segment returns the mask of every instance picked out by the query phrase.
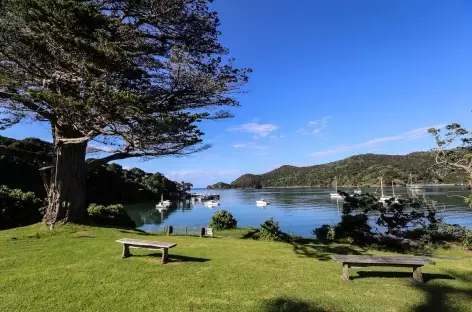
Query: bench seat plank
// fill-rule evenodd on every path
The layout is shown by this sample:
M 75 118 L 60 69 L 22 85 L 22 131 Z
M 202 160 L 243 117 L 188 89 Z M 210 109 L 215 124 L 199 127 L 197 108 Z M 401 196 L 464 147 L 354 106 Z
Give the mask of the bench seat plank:
M 420 283 L 423 283 L 423 279 L 421 271 L 421 267 L 427 264 L 435 264 L 435 262 L 424 256 L 380 256 L 358 255 L 331 255 L 332 259 L 337 262 L 342 262 L 343 266 L 343 277 L 345 280 L 349 280 L 349 268 L 353 267 L 382 266 L 405 267 L 411 267 L 413 270 L 413 279 Z
M 419 266 L 427 264 L 434 264 L 436 263 L 427 257 L 423 256 L 381 256 L 359 255 L 331 255 L 331 257 L 334 261 L 339 262 L 348 263 L 354 265 L 363 265 L 361 264 L 376 266 L 374 265 L 385 266 L 393 266 L 397 265 L 402 266 Z
M 176 244 L 175 243 L 163 242 L 146 240 L 134 239 L 125 238 L 117 240 L 116 241 L 116 242 L 129 245 L 144 247 L 148 247 L 153 248 L 151 247 L 158 248 L 172 248 L 176 246 Z
M 135 239 L 123 238 L 115 241 L 122 244 L 123 244 L 123 251 L 122 258 L 126 258 L 132 255 L 131 254 L 128 248 L 145 248 L 149 250 L 162 250 L 162 263 L 167 263 L 168 259 L 168 249 L 176 246 L 176 244 L 174 243 L 154 241 Z

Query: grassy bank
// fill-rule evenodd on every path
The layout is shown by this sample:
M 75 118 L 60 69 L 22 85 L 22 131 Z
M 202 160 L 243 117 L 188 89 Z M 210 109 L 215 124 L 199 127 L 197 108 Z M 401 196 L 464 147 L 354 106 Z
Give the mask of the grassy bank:
M 348 282 L 341 280 L 341 265 L 330 260 L 330 253 L 344 252 L 370 254 L 379 254 L 375 251 L 355 249 L 348 246 L 295 245 L 238 239 L 245 232 L 234 231 L 234 238 L 160 237 L 124 230 L 67 225 L 56 229 L 52 235 L 43 225 L 37 225 L 0 232 L 0 311 L 247 311 L 472 311 L 472 255 L 456 249 L 434 251 L 443 257 L 434 259 L 438 265 L 424 267 L 425 285 L 418 286 L 409 281 L 410 269 L 394 268 L 366 268 L 352 271 L 353 280 Z M 122 237 L 162 240 L 178 243 L 170 252 L 171 263 L 160 265 L 160 254 L 152 251 L 132 249 L 133 257 L 121 260 L 121 246 L 113 241 Z

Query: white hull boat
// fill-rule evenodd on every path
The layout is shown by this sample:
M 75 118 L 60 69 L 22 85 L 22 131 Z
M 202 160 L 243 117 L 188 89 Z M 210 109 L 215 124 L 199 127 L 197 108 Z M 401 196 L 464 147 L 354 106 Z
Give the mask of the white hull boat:
M 212 207 L 219 206 L 220 204 L 219 202 L 212 200 L 208 201 L 205 201 L 204 204 L 205 206 Z
M 334 180 L 335 184 L 335 189 L 336 193 L 330 193 L 330 197 L 334 199 L 339 198 L 343 198 L 343 196 L 341 196 L 338 192 L 337 178 L 336 176 Z
M 259 200 L 257 200 L 256 203 L 257 206 L 265 206 L 270 205 L 270 202 L 267 201 L 263 199 Z

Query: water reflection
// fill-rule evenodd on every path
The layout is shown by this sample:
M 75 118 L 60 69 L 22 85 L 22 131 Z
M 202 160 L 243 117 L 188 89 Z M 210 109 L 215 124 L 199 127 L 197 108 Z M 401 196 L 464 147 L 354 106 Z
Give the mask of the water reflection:
M 221 190 L 220 206 L 214 207 L 204 206 L 202 202 L 197 200 L 176 201 L 172 203 L 168 210 L 159 211 L 155 209 L 155 203 L 129 205 L 125 207 L 131 217 L 137 224 L 140 229 L 147 231 L 156 231 L 163 230 L 166 225 L 186 226 L 206 226 L 215 212 L 221 209 L 225 209 L 231 212 L 238 221 L 238 226 L 244 227 L 249 226 L 257 227 L 271 216 L 279 222 L 283 230 L 292 233 L 305 236 L 311 235 L 313 229 L 324 224 L 334 224 L 339 222 L 342 212 L 343 199 L 330 198 L 329 194 L 333 190 L 322 188 L 289 188 L 291 189 L 233 190 Z M 452 194 L 466 196 L 467 190 L 460 188 L 450 188 L 438 187 L 422 189 L 410 189 L 395 187 L 395 195 L 399 195 L 403 198 L 425 198 L 437 201 L 437 207 L 441 207 L 442 214 L 447 222 L 461 224 L 472 228 L 472 211 L 464 202 L 462 198 L 449 196 Z M 272 204 L 262 207 L 256 206 L 256 201 L 263 198 Z M 385 188 L 384 193 L 388 196 L 392 195 L 392 189 Z M 376 189 L 363 189 L 364 192 L 372 192 Z M 195 190 L 195 192 L 205 192 L 205 190 Z M 352 192 L 351 188 L 344 191 Z

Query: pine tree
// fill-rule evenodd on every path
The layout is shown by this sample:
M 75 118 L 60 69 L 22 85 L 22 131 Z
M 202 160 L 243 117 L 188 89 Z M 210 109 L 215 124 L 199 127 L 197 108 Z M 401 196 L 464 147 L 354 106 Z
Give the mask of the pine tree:
M 49 223 L 62 222 L 84 222 L 86 218 L 85 170 L 113 161 L 133 157 L 159 157 L 171 155 L 183 156 L 209 148 L 202 141 L 203 134 L 196 124 L 203 120 L 229 118 L 231 113 L 217 108 L 240 105 L 234 96 L 247 81 L 250 70 L 235 68 L 226 48 L 219 43 L 219 21 L 216 13 L 209 10 L 209 0 L 1 0 L 0 5 L 0 124 L 0 129 L 26 120 L 49 123 L 52 132 L 55 159 L 53 167 L 42 170 L 48 194 L 48 205 L 45 221 Z M 86 152 L 107 152 L 106 157 L 86 161 Z

